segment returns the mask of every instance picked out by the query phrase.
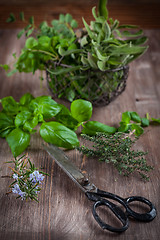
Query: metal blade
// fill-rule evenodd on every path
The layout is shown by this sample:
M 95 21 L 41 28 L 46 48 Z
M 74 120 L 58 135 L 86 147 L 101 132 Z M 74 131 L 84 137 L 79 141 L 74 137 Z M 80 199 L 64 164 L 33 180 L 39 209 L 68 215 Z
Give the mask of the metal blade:
M 85 175 L 82 174 L 82 173 L 79 168 L 75 166 L 71 161 L 65 154 L 63 151 L 54 145 L 50 144 L 46 145 L 43 145 L 44 148 L 55 161 L 63 170 L 81 189 L 81 190 L 85 192 L 90 191 L 96 192 L 97 190 L 97 189 L 94 184 L 91 184 L 88 180 Z

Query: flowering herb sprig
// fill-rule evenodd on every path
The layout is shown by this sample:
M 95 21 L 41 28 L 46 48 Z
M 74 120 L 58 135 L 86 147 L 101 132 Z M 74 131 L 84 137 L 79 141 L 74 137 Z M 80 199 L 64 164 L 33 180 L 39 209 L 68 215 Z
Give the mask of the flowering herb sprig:
M 23 155 L 23 156 L 17 159 L 16 158 L 12 161 L 6 163 L 14 163 L 14 168 L 10 167 L 10 168 L 13 172 L 11 176 L 12 180 L 13 178 L 15 180 L 10 184 L 11 192 L 17 195 L 16 199 L 17 198 L 21 198 L 21 200 L 25 200 L 29 199 L 34 200 L 38 202 L 38 193 L 40 192 L 42 183 L 45 177 L 44 175 L 49 175 L 41 171 L 38 171 L 37 168 L 35 168 L 34 164 L 32 164 L 29 158 L 25 155 Z

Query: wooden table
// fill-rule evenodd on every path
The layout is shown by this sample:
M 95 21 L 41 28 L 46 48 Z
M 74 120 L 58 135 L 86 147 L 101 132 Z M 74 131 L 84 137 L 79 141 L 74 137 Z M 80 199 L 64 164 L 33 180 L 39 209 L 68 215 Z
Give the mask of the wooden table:
M 149 126 L 145 131 L 136 144 L 134 148 L 149 151 L 147 158 L 148 164 L 153 165 L 155 169 L 150 174 L 150 181 L 145 183 L 136 175 L 127 178 L 119 175 L 113 167 L 103 162 L 99 162 L 95 159 L 84 159 L 75 149 L 68 153 L 72 161 L 83 170 L 87 172 L 90 180 L 98 187 L 125 197 L 132 195 L 141 195 L 151 200 L 155 205 L 157 209 L 157 217 L 151 223 L 141 223 L 131 220 L 129 229 L 120 235 L 104 231 L 99 227 L 93 218 L 90 210 L 91 204 L 81 191 L 77 187 L 55 163 L 46 152 L 42 149 L 42 141 L 38 133 L 32 136 L 30 146 L 27 151 L 31 160 L 38 168 L 42 167 L 50 176 L 45 178 L 42 190 L 39 196 L 39 203 L 27 201 L 16 200 L 13 194 L 6 195 L 11 180 L 7 178 L 1 178 L 0 193 L 0 239 L 3 240 L 47 240 L 102 240 L 106 239 L 129 240 L 158 240 L 160 232 L 160 187 L 159 183 L 160 169 L 160 142 L 159 138 L 160 132 L 160 126 Z M 147 53 L 141 58 L 130 64 L 130 72 L 125 92 L 109 105 L 104 107 L 94 108 L 92 120 L 96 120 L 116 127 L 121 118 L 121 113 L 128 110 L 132 111 L 136 111 L 143 117 L 148 112 L 153 117 L 160 118 L 160 30 L 156 30 L 144 30 L 149 38 L 149 43 L 150 47 Z M 45 81 L 41 85 L 37 74 L 21 74 L 17 73 L 10 78 L 6 77 L 5 73 L 1 68 L 0 73 L 0 98 L 11 95 L 18 101 L 23 94 L 30 91 L 35 97 L 43 94 L 49 95 Z M 16 37 L 17 29 L 7 30 L 4 29 L 0 31 L 0 63 L 8 63 L 12 61 L 12 53 L 19 52 L 24 43 L 24 39 L 17 41 Z M 10 170 L 5 162 L 13 158 L 7 143 L 4 139 L 0 139 L 0 176 L 11 174 Z

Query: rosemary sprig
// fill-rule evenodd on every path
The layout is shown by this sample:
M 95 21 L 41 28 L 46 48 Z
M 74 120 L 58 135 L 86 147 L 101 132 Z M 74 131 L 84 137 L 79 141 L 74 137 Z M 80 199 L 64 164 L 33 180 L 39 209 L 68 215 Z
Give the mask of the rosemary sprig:
M 98 157 L 99 161 L 105 161 L 106 163 L 110 163 L 114 165 L 120 174 L 127 176 L 134 172 L 138 172 L 142 178 L 142 179 L 146 180 L 150 180 L 147 174 L 149 171 L 153 169 L 153 167 L 148 165 L 147 165 L 145 157 L 144 156 L 148 153 L 146 152 L 140 151 L 136 151 L 131 148 L 132 146 L 135 142 L 137 138 L 138 137 L 132 136 L 131 138 L 131 133 L 128 134 L 120 132 L 116 132 L 114 135 L 110 135 L 102 133 L 99 133 L 94 136 L 89 136 L 85 134 L 81 134 L 84 139 L 94 143 L 91 148 L 86 147 L 83 145 L 80 147 L 78 147 L 78 150 L 89 157 Z
M 49 175 L 41 171 L 38 171 L 36 167 L 31 162 L 27 155 L 23 155 L 23 156 L 17 159 L 16 157 L 13 161 L 6 162 L 9 163 L 14 163 L 14 167 L 9 167 L 12 171 L 13 172 L 10 177 L 11 178 L 15 180 L 9 186 L 11 190 L 9 193 L 11 193 L 11 192 L 17 195 L 16 199 L 17 198 L 21 198 L 21 200 L 25 200 L 29 199 L 34 200 L 38 202 L 38 193 L 40 192 L 41 188 L 42 181 L 44 180 L 44 175 Z

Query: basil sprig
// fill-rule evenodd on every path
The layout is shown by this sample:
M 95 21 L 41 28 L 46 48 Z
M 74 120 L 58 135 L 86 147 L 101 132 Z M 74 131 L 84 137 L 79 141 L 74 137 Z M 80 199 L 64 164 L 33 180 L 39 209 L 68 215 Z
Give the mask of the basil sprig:
M 128 132 L 133 131 L 136 136 L 140 136 L 144 130 L 143 128 L 154 122 L 159 125 L 160 119 L 150 118 L 147 114 L 147 118 L 141 118 L 138 113 L 129 111 L 122 113 L 122 118 L 120 122 L 120 126 L 118 128 L 112 127 L 97 121 L 90 121 L 92 114 L 92 104 L 88 101 L 80 99 L 75 100 L 71 103 L 70 110 L 62 104 L 59 104 L 49 96 L 41 96 L 34 98 L 30 93 L 26 93 L 21 97 L 19 102 L 16 102 L 12 96 L 5 97 L 0 100 L 3 108 L 0 114 L 0 137 L 5 138 L 9 145 L 15 158 L 19 155 L 29 146 L 30 142 L 31 134 L 35 133 L 36 129 L 35 129 L 38 124 L 40 125 L 40 135 L 46 142 L 51 143 L 64 148 L 71 149 L 79 146 L 79 141 L 76 132 L 79 126 L 82 126 L 82 133 L 91 136 L 101 133 L 113 134 L 116 132 Z

